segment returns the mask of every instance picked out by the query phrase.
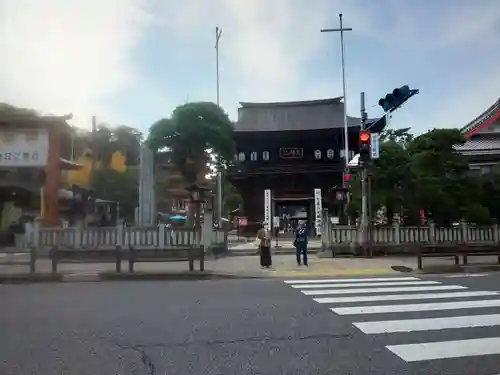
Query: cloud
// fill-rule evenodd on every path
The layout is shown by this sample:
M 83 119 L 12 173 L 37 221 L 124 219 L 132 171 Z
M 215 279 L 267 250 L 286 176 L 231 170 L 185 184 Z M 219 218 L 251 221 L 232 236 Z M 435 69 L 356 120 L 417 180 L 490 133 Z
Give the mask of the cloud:
M 138 79 L 130 59 L 130 54 L 139 41 L 146 27 L 153 21 L 146 11 L 144 0 L 0 0 L 0 47 L 2 51 L 2 69 L 0 69 L 0 99 L 13 105 L 34 108 L 45 113 L 64 114 L 73 112 L 76 125 L 89 127 L 92 114 L 101 117 L 112 116 L 102 105 L 103 99 L 135 84 Z
M 309 1 L 265 0 L 215 0 L 211 2 L 196 0 L 188 0 L 181 2 L 166 2 L 161 13 L 166 14 L 165 23 L 170 31 L 186 40 L 195 40 L 210 33 L 209 38 L 215 38 L 214 26 L 219 25 L 223 30 L 220 45 L 221 74 L 228 83 L 225 94 L 238 100 L 259 100 L 263 101 L 282 100 L 296 100 L 301 89 L 300 85 L 308 79 L 306 65 L 309 59 L 316 54 L 324 45 L 325 35 L 320 34 L 320 29 L 328 25 L 333 9 L 339 2 L 335 1 L 323 2 L 315 2 L 313 7 Z M 206 43 L 211 43 L 207 38 Z

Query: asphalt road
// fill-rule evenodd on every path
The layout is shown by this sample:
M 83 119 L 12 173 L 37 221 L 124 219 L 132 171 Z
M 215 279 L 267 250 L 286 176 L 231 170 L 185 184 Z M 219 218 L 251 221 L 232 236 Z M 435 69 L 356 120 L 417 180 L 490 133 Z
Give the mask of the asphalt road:
M 487 375 L 500 374 L 500 354 L 463 356 L 470 346 L 457 344 L 457 340 L 493 338 L 500 338 L 500 321 L 487 327 L 432 329 L 459 323 L 453 320 L 422 324 L 413 322 L 409 332 L 394 332 L 401 323 L 383 324 L 384 320 L 393 320 L 472 316 L 482 314 L 500 314 L 500 305 L 474 309 L 468 305 L 475 301 L 500 301 L 500 297 L 481 295 L 429 299 L 429 294 L 485 292 L 499 290 L 500 275 L 480 277 L 435 277 L 412 280 L 337 281 L 326 286 L 304 287 L 318 282 L 299 285 L 295 288 L 279 279 L 164 282 L 117 282 L 16 285 L 0 285 L 0 375 L 58 374 L 87 375 L 178 374 L 316 374 L 360 375 L 364 374 Z M 432 304 L 436 306 L 449 301 L 467 303 L 463 308 L 417 311 L 399 306 L 400 312 L 383 312 L 372 309 L 359 310 L 363 306 Z M 422 299 L 360 301 L 359 297 L 376 296 L 420 294 Z M 407 283 L 418 283 L 420 291 L 400 291 L 366 292 L 374 288 L 415 288 Z M 437 348 L 400 346 L 452 340 Z M 312 299 L 350 297 L 351 301 L 342 301 L 319 303 Z M 490 341 L 489 351 L 500 353 L 499 341 Z M 483 341 L 474 342 L 476 351 L 486 350 Z M 433 290 L 425 288 L 462 286 L 462 288 Z M 421 359 L 425 355 L 433 357 L 452 356 L 446 359 Z M 393 285 L 362 285 L 371 283 L 404 283 Z

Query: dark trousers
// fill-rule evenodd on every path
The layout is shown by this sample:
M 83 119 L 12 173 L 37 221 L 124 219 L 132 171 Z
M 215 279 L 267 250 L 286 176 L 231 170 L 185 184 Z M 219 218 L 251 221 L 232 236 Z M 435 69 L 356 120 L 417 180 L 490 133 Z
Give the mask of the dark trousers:
M 296 259 L 298 264 L 301 264 L 301 253 L 302 255 L 303 264 L 307 266 L 308 265 L 307 250 L 307 243 L 298 243 L 296 247 Z

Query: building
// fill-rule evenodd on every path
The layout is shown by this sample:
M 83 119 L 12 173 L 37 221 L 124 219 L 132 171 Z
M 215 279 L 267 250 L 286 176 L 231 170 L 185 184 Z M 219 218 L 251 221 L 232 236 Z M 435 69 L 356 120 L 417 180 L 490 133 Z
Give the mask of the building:
M 0 115 L 0 194 L 1 220 L 0 229 L 4 230 L 13 224 L 18 224 L 23 216 L 41 216 L 45 224 L 51 226 L 58 226 L 60 222 L 60 212 L 66 201 L 72 201 L 72 192 L 64 189 L 64 170 L 80 168 L 81 166 L 71 162 L 71 147 L 72 129 L 66 122 L 69 116 L 38 116 L 34 114 L 11 111 Z
M 244 202 L 243 207 L 244 213 L 250 223 L 258 223 L 264 220 L 271 222 L 273 217 L 306 219 L 310 228 L 320 226 L 321 216 L 325 195 L 331 188 L 342 184 L 343 173 L 345 165 L 343 102 L 341 97 L 328 99 L 294 102 L 262 103 L 241 102 L 238 111 L 238 120 L 235 125 L 234 137 L 237 150 L 236 165 L 228 169 L 227 176 L 231 183 L 239 190 Z M 348 117 L 349 135 L 349 158 L 352 158 L 358 148 L 359 118 Z
M 192 192 L 188 190 L 188 187 L 184 180 L 183 176 L 171 162 L 165 154 L 158 154 L 156 160 L 156 172 L 155 179 L 157 183 L 157 189 L 164 190 L 158 194 L 158 210 L 163 213 L 174 215 L 187 215 L 192 201 Z M 207 169 L 199 173 L 195 182 L 201 186 L 208 186 L 211 182 L 205 178 L 209 171 L 207 166 Z
M 456 147 L 456 150 L 470 158 L 470 169 L 475 170 L 483 174 L 488 174 L 493 166 L 500 162 L 500 98 L 484 112 L 461 129 L 463 134 L 466 139 L 465 143 Z

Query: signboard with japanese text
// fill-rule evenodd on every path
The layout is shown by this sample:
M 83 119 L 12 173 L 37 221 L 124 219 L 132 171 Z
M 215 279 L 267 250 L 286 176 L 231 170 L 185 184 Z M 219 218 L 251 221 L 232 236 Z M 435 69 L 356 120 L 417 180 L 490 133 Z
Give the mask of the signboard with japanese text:
M 271 224 L 271 190 L 269 189 L 265 189 L 264 192 L 264 221 L 269 224 Z
M 380 155 L 379 133 L 371 133 L 371 141 L 370 139 L 371 145 L 371 159 L 379 159 Z
M 11 167 L 15 168 L 22 167 L 42 167 L 46 166 L 48 158 L 49 142 L 47 130 L 42 129 L 32 129 L 28 130 L 0 130 L 0 167 Z
M 299 159 L 303 157 L 303 149 L 301 148 L 280 148 L 280 157 L 284 159 Z
M 321 189 L 317 188 L 314 191 L 315 213 L 315 228 L 318 236 L 321 234 L 322 220 L 322 200 Z

